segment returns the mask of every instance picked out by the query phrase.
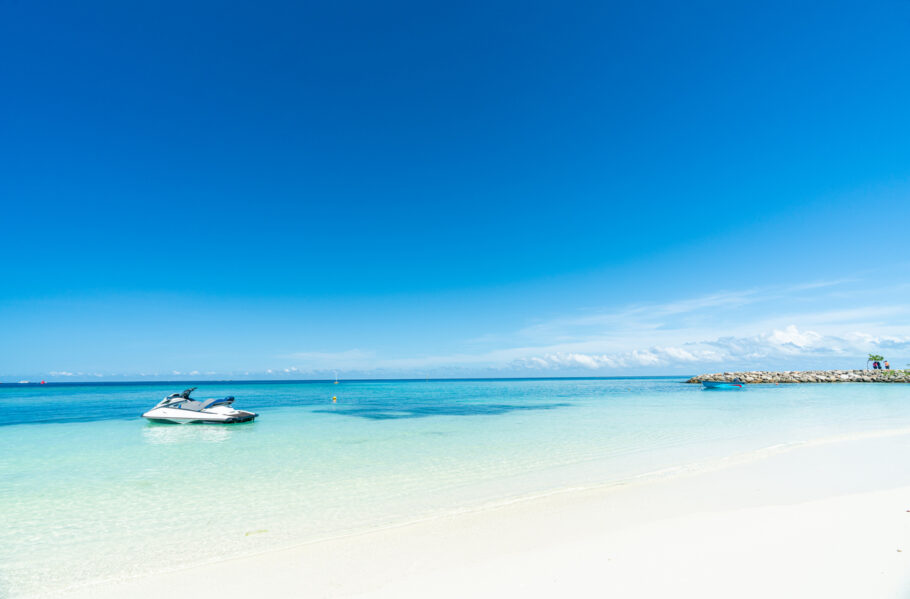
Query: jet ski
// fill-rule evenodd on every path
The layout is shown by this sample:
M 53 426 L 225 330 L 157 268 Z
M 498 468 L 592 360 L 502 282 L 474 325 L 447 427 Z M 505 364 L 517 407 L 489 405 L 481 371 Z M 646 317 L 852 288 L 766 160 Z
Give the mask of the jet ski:
M 235 401 L 233 396 L 223 398 L 200 400 L 191 399 L 190 395 L 197 387 L 193 387 L 182 392 L 169 395 L 142 416 L 151 421 L 181 423 L 234 423 L 251 421 L 259 415 L 252 412 L 237 410 L 230 406 Z

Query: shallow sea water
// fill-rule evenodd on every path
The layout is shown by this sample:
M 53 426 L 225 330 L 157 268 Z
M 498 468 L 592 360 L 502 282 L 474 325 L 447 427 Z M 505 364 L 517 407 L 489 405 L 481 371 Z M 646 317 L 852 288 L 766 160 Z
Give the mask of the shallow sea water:
M 678 378 L 631 379 L 439 381 L 372 381 L 332 383 L 198 383 L 198 398 L 235 395 L 237 407 L 261 414 L 255 422 L 235 425 L 175 425 L 148 423 L 138 415 L 182 385 L 0 386 L 0 598 L 41 595 L 96 581 L 170 569 L 401 523 L 565 489 L 626 482 L 645 475 L 713 461 L 778 445 L 910 427 L 910 387 L 902 385 L 831 384 L 751 387 L 743 391 L 705 391 Z

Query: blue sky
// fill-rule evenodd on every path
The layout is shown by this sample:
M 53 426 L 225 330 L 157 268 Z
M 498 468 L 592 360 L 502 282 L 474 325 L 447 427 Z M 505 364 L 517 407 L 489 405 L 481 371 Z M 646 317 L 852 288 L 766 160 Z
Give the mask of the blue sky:
M 0 95 L 0 380 L 231 377 L 405 376 L 536 376 L 686 373 L 737 368 L 861 367 L 868 351 L 882 351 L 898 366 L 910 361 L 910 245 L 907 234 L 910 212 L 910 8 L 901 3 L 576 3 L 218 3 L 12 2 L 0 7 L 0 72 L 6 93 Z

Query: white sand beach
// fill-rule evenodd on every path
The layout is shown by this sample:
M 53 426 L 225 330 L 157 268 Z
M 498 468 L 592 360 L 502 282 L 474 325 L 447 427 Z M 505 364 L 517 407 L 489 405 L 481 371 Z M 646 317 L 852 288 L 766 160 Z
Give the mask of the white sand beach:
M 486 597 L 501 596 L 596 597 L 910 597 L 910 435 L 897 434 L 807 445 L 724 467 L 662 480 L 595 489 L 573 490 L 487 509 L 150 576 L 89 586 L 67 593 L 66 597 L 222 597 Z M 175 549 L 174 564 L 180 564 L 180 549 Z

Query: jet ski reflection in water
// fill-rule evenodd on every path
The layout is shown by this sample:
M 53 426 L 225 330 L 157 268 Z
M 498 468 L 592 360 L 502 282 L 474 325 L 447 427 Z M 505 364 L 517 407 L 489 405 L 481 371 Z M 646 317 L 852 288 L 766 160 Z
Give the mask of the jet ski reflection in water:
M 151 421 L 181 423 L 234 423 L 251 421 L 259 415 L 255 413 L 235 409 L 230 406 L 235 401 L 233 396 L 198 401 L 190 398 L 190 394 L 197 388 L 193 387 L 182 392 L 169 395 L 142 416 Z

